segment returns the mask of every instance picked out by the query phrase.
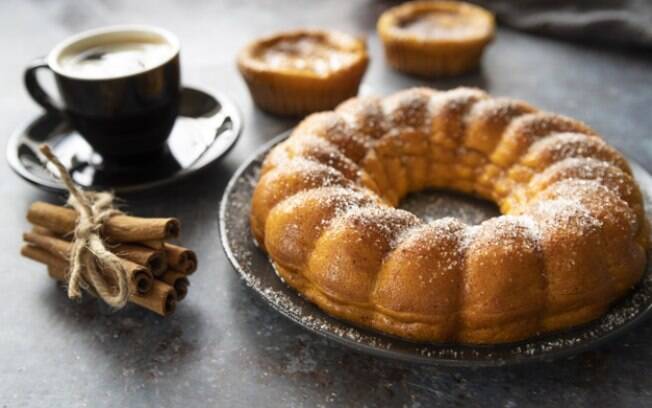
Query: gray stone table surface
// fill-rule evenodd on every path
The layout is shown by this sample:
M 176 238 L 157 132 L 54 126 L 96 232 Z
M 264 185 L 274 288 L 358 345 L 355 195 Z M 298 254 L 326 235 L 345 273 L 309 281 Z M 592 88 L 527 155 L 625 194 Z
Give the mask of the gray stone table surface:
M 652 323 L 647 323 L 607 347 L 567 360 L 508 368 L 458 369 L 419 366 L 383 360 L 354 352 L 310 334 L 273 312 L 243 285 L 223 254 L 218 237 L 217 207 L 224 188 L 235 168 L 258 146 L 295 123 L 265 115 L 254 108 L 234 65 L 234 55 L 250 39 L 273 30 L 302 26 L 337 28 L 367 36 L 373 61 L 363 83 L 374 93 L 384 94 L 413 85 L 427 85 L 445 89 L 461 85 L 479 86 L 495 94 L 523 98 L 543 108 L 586 120 L 616 146 L 652 171 L 652 57 L 635 52 L 565 43 L 500 29 L 478 72 L 454 79 L 425 82 L 397 74 L 386 67 L 374 28 L 377 17 L 389 4 L 369 1 L 264 1 L 248 4 L 237 1 L 85 1 L 3 0 L 0 4 L 0 138 L 5 142 L 13 130 L 40 112 L 22 89 L 22 69 L 32 58 L 46 53 L 56 42 L 79 30 L 115 23 L 146 23 L 164 26 L 178 34 L 182 42 L 183 81 L 218 88 L 236 101 L 244 113 L 245 131 L 237 146 L 226 158 L 195 177 L 175 185 L 128 197 L 128 211 L 144 215 L 176 215 L 183 221 L 183 243 L 198 250 L 202 267 L 192 278 L 191 292 L 172 318 L 162 319 L 134 307 L 114 314 L 92 301 L 74 304 L 47 277 L 43 267 L 18 257 L 21 232 L 29 227 L 23 217 L 30 202 L 40 199 L 61 200 L 22 182 L 6 165 L 0 165 L 0 249 L 3 256 L 0 313 L 0 405 L 11 407 L 34 406 L 101 407 L 110 406 L 406 406 L 423 407 L 454 404 L 468 406 L 652 406 Z

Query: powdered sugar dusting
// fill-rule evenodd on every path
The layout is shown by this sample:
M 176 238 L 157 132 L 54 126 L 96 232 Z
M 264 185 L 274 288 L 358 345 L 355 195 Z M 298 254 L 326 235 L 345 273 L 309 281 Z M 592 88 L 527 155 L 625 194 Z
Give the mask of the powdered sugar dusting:
M 430 190 L 411 194 L 401 201 L 400 208 L 416 215 L 426 222 L 430 222 L 448 216 L 458 218 L 469 224 L 478 224 L 485 220 L 499 215 L 499 211 L 493 203 L 476 199 L 460 194 L 443 191 Z
M 430 105 L 433 94 L 432 90 L 425 88 L 412 88 L 392 95 L 384 99 L 382 103 L 384 113 L 389 123 L 389 130 L 399 128 L 413 128 L 421 131 L 425 133 L 429 132 L 431 125 Z
M 537 221 L 541 232 L 549 235 L 553 232 L 558 230 L 561 224 L 567 229 L 572 229 L 577 236 L 587 235 L 589 231 L 595 231 L 601 227 L 601 221 L 592 216 L 588 210 L 576 200 L 564 198 L 557 198 L 557 199 L 538 201 L 531 207 L 530 212 Z
M 468 123 L 480 120 L 486 123 L 489 123 L 494 126 L 503 126 L 514 118 L 523 114 L 534 110 L 534 108 L 523 102 L 506 98 L 489 98 L 480 101 L 473 106 L 468 115 L 467 120 Z
M 337 111 L 341 116 L 356 133 L 359 133 L 368 138 L 377 139 L 381 137 L 386 132 L 387 124 L 382 110 L 381 99 L 377 97 L 368 96 L 364 97 L 353 98 L 345 102 L 338 106 Z
M 573 158 L 588 157 L 598 159 L 604 162 L 613 164 L 622 168 L 627 167 L 619 153 L 612 148 L 599 138 L 580 133 L 567 133 L 554 133 L 547 137 L 537 141 L 530 147 L 527 155 L 524 160 L 529 163 L 535 164 L 537 168 L 541 168 L 546 167 L 552 163 L 557 162 L 569 157 Z
M 618 194 L 622 199 L 626 201 L 631 205 L 636 203 L 632 202 L 636 188 L 635 183 L 630 175 L 610 163 L 592 158 L 569 158 L 553 164 L 542 173 L 535 176 L 530 183 L 534 191 L 541 191 L 547 186 L 564 179 L 575 179 L 594 180 Z

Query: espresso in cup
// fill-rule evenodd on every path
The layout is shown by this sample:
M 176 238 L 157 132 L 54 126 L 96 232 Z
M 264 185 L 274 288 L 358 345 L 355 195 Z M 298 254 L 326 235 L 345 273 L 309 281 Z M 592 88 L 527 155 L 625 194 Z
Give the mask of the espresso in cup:
M 27 69 L 25 75 L 26 86 L 31 96 L 48 111 L 64 114 L 76 130 L 108 161 L 121 161 L 138 159 L 145 155 L 159 154 L 163 150 L 177 115 L 180 92 L 179 45 L 175 37 L 166 31 L 151 27 L 137 26 L 118 26 L 85 32 L 66 40 L 55 47 L 45 60 L 39 61 Z M 59 105 L 49 97 L 38 84 L 35 72 L 40 68 L 48 68 L 53 71 L 62 101 Z

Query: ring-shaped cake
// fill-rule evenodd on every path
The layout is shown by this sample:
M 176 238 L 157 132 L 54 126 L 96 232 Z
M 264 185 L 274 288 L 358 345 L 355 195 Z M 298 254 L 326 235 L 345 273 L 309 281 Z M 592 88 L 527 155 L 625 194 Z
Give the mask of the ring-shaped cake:
M 252 200 L 251 232 L 284 281 L 329 314 L 357 325 L 415 341 L 485 344 L 511 342 L 585 323 L 600 316 L 640 280 L 645 268 L 649 231 L 641 194 L 624 157 L 581 121 L 539 110 L 522 101 L 491 97 L 479 89 L 459 88 L 444 92 L 416 87 L 384 98 L 367 97 L 348 100 L 335 110 L 310 115 L 266 157 Z M 427 188 L 452 189 L 496 202 L 503 215 L 474 226 L 450 217 L 426 223 L 411 213 L 395 208 L 405 194 Z

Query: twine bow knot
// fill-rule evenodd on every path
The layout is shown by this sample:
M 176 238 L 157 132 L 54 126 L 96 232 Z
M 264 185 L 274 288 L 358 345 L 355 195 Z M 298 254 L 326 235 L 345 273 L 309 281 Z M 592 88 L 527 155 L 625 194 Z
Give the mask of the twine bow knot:
M 67 289 L 68 297 L 72 299 L 81 299 L 81 288 L 93 293 L 114 308 L 122 308 L 126 304 L 130 294 L 127 272 L 120 262 L 119 258 L 108 250 L 100 234 L 104 223 L 109 217 L 122 213 L 113 207 L 113 194 L 106 192 L 88 192 L 77 188 L 67 170 L 47 145 L 40 145 L 39 150 L 57 170 L 59 176 L 69 193 L 68 203 L 79 215 L 74 232 L 74 239 L 70 255 L 70 267 L 67 277 Z

